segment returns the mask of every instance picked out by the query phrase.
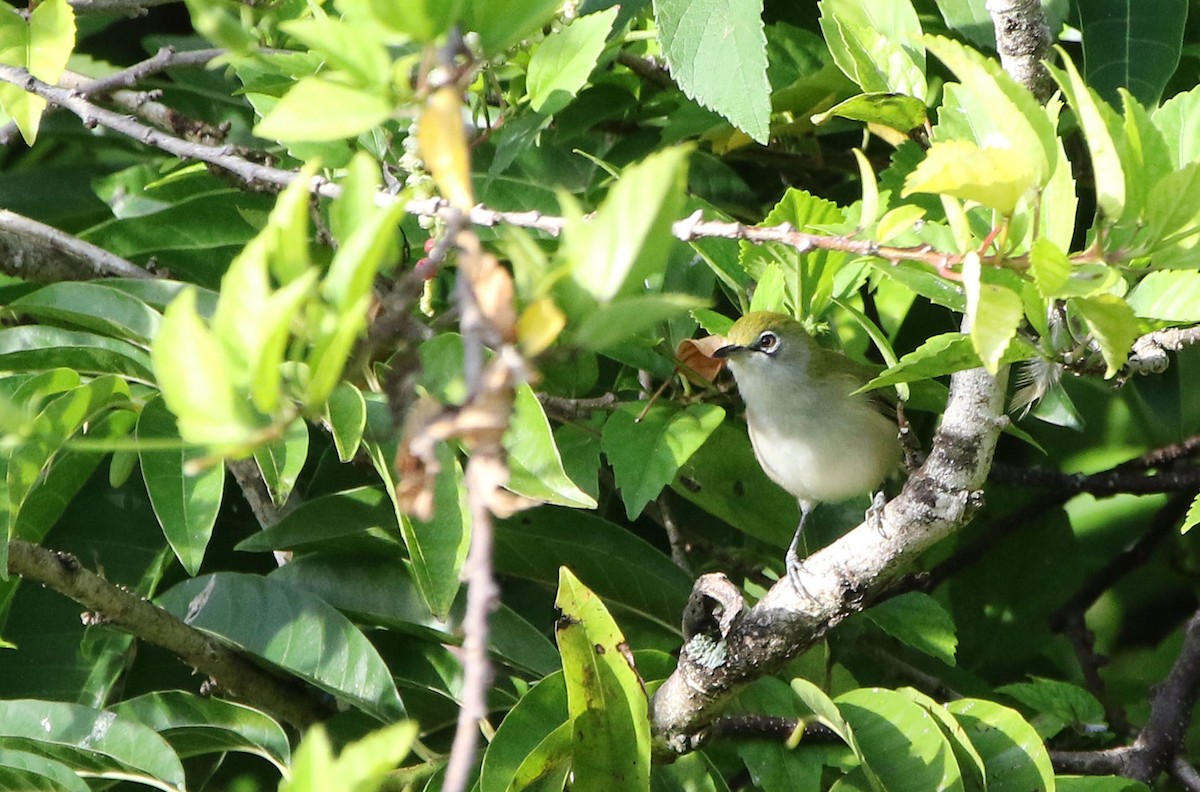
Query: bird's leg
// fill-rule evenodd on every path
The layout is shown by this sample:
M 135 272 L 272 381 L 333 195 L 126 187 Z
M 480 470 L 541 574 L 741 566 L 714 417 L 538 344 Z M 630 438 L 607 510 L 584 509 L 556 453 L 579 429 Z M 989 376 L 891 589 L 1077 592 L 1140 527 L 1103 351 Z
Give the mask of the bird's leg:
M 801 539 L 804 528 L 815 505 L 812 501 L 800 500 L 801 515 L 800 520 L 793 538 L 786 555 L 785 560 L 786 569 L 789 580 L 796 592 L 815 602 L 815 598 L 810 594 L 800 581 L 800 575 L 803 570 L 803 563 L 799 556 Z
M 887 501 L 884 491 L 880 490 L 873 494 L 871 504 L 866 511 L 864 517 L 865 521 L 872 525 L 882 537 L 887 538 L 888 535 L 883 518 L 883 511 Z

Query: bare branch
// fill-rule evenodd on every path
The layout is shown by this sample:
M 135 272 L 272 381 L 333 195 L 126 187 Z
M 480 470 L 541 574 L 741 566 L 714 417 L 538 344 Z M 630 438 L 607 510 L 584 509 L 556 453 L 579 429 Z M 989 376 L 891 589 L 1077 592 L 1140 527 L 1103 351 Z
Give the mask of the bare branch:
M 219 640 L 191 627 L 147 600 L 83 568 L 78 559 L 68 553 L 52 551 L 26 541 L 14 539 L 9 542 L 8 568 L 11 573 L 39 583 L 66 596 L 138 638 L 163 647 L 200 672 L 209 676 L 232 695 L 301 729 L 330 716 L 298 681 L 282 679 L 264 670 Z
M 1100 751 L 1056 752 L 1051 755 L 1056 772 L 1082 773 L 1091 775 L 1116 774 L 1151 784 L 1162 772 L 1179 771 L 1176 761 L 1192 717 L 1193 710 L 1200 694 L 1200 611 L 1196 611 L 1188 622 L 1184 635 L 1184 643 L 1169 674 L 1152 696 L 1150 715 L 1144 728 L 1133 744 Z M 1195 771 L 1189 766 L 1184 769 L 1183 778 L 1195 778 Z
M 103 249 L 50 226 L 4 209 L 0 209 L 0 272 L 30 281 L 43 283 L 70 280 L 85 280 L 98 277 L 148 278 L 153 276 L 144 269 Z
M 1029 89 L 1039 101 L 1044 102 L 1053 94 L 1054 83 L 1043 62 L 1049 53 L 1053 39 L 1046 23 L 1043 9 L 1040 0 L 987 0 L 986 8 L 992 19 L 996 35 L 997 50 L 1004 70 L 1017 81 Z
M 104 77 L 64 86 L 84 96 L 96 96 L 134 87 L 145 78 L 172 68 L 193 67 L 203 66 L 224 53 L 223 49 L 209 49 L 177 51 L 172 47 L 163 47 L 153 56 L 118 72 Z M 10 122 L 0 127 L 0 145 L 8 145 L 19 133 L 16 123 Z

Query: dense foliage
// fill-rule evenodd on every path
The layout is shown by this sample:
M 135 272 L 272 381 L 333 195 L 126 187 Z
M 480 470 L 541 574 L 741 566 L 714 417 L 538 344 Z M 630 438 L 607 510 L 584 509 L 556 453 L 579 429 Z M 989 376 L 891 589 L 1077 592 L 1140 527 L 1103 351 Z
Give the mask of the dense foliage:
M 1199 521 L 1200 379 L 1200 93 L 1187 2 L 1036 1 L 1017 11 L 1030 31 L 1055 33 L 1048 74 L 1001 64 L 983 0 L 632 0 L 366 0 L 157 3 L 44 0 L 25 9 L 0 8 L 0 137 L 0 470 L 0 571 L 0 787 L 19 789 L 443 789 L 475 789 L 1114 790 L 1195 785 L 1190 724 L 1200 678 L 1193 525 Z M 792 314 L 827 346 L 879 367 L 869 388 L 897 391 L 919 465 L 983 446 L 984 491 L 949 492 L 970 507 L 940 520 L 947 538 L 881 567 L 877 583 L 842 595 L 836 616 L 786 640 L 809 650 L 737 683 L 691 724 L 699 737 L 682 749 L 651 703 L 657 686 L 716 633 L 689 594 L 701 573 L 722 572 L 754 603 L 777 584 L 799 509 L 757 466 L 732 382 L 686 340 L 721 333 L 750 309 Z M 934 433 L 969 372 L 1006 404 L 959 435 Z M 818 509 L 809 547 L 829 546 L 859 522 L 867 499 Z M 888 492 L 917 504 L 917 487 Z

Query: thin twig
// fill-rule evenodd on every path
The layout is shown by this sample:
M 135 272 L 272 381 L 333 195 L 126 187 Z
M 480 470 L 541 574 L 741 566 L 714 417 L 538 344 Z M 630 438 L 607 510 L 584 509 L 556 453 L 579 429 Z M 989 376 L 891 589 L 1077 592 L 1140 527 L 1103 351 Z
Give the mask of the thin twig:
M 119 90 L 132 88 L 146 78 L 172 68 L 192 68 L 205 65 L 225 53 L 223 49 L 213 48 L 194 50 L 178 51 L 173 47 L 168 46 L 159 49 L 157 53 L 149 58 L 110 75 L 86 81 L 74 86 L 63 86 L 85 96 L 96 96 L 105 95 Z M 19 131 L 15 123 L 11 121 L 0 127 L 0 145 L 6 145 L 18 135 Z
M 1173 768 L 1192 718 L 1192 714 L 1200 691 L 1200 611 L 1196 611 L 1188 622 L 1184 635 L 1184 643 L 1169 674 L 1152 696 L 1150 714 L 1145 726 L 1132 744 L 1098 751 L 1054 752 L 1051 757 L 1056 771 L 1060 773 L 1081 773 L 1091 775 L 1118 774 L 1150 785 L 1161 774 Z
M 1090 494 L 1097 497 L 1105 497 L 1120 494 L 1152 494 L 1166 492 L 1194 491 L 1200 487 L 1200 467 L 1180 467 L 1149 474 L 1143 469 L 1115 468 L 1094 474 L 1068 473 L 1042 468 L 1024 468 L 998 465 L 993 468 L 991 480 L 1012 485 L 1052 490 L 1060 494 Z

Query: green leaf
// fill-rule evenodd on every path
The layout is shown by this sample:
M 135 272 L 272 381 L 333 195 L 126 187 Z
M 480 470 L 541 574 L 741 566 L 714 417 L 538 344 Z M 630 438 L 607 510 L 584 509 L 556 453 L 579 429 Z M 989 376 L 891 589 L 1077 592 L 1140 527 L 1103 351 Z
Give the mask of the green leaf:
M 664 404 L 652 405 L 647 411 L 645 402 L 624 405 L 610 416 L 603 429 L 602 447 L 613 468 L 617 486 L 621 491 L 628 519 L 635 519 L 649 502 L 673 481 L 680 468 L 724 420 L 725 411 L 714 405 L 693 403 L 680 412 Z M 638 420 L 644 409 L 646 415 Z
M 1148 273 L 1127 296 L 1128 303 L 1138 317 L 1175 322 L 1200 323 L 1200 272 L 1193 270 L 1166 270 Z
M 75 44 L 76 27 L 73 9 L 66 0 L 45 0 L 33 9 L 27 24 L 17 15 L 15 9 L 5 8 L 0 20 L 0 62 L 27 69 L 31 75 L 51 85 L 57 84 L 65 69 Z M 0 91 L 0 104 L 17 125 L 27 145 L 34 145 L 40 125 L 41 116 L 47 104 L 46 100 L 26 91 L 21 86 L 5 85 Z
M 1084 81 L 1067 55 L 1060 50 L 1064 67 L 1063 71 L 1049 66 L 1050 71 L 1077 115 L 1090 153 L 1098 202 L 1106 217 L 1114 222 L 1123 218 L 1127 205 L 1125 164 L 1121 156 L 1123 132 L 1120 120 L 1110 106 L 1104 103 Z
M 1062 290 L 1070 279 L 1072 267 L 1070 260 L 1064 252 L 1048 239 L 1043 238 L 1036 241 L 1031 248 L 1029 254 L 1030 270 L 1039 294 L 1045 299 L 1062 296 Z
M 376 19 L 394 31 L 413 38 L 421 42 L 431 42 L 443 33 L 456 21 L 464 0 L 410 0 L 401 8 L 389 0 L 368 0 L 367 4 Z
M 925 158 L 906 179 L 902 198 L 917 192 L 942 194 L 976 202 L 995 209 L 1007 216 L 1012 213 L 1018 201 L 1034 184 L 1033 164 L 1023 153 L 999 148 L 980 148 L 972 142 L 963 140 L 933 142 Z
M 276 721 L 264 714 L 245 705 L 210 697 L 202 697 L 181 691 L 161 691 L 142 695 L 116 704 L 109 709 L 120 718 L 141 723 L 157 731 L 182 758 L 206 754 L 234 751 L 260 756 L 275 765 L 281 772 L 285 772 L 292 756 L 287 734 Z
M 672 147 L 655 153 L 624 170 L 591 221 L 569 223 L 564 235 L 564 250 L 574 281 L 598 303 L 605 303 L 622 293 L 643 293 L 642 281 L 648 277 L 658 277 L 672 242 L 671 225 L 682 209 L 688 147 Z
M 326 404 L 325 416 L 338 454 L 339 462 L 349 462 L 354 458 L 360 446 L 366 424 L 366 403 L 361 391 L 350 382 L 340 382 L 331 393 Z
M 18 313 L 52 323 L 70 324 L 85 330 L 127 339 L 143 345 L 155 336 L 161 321 L 161 315 L 136 297 L 102 283 L 66 281 L 47 285 L 9 303 L 8 308 Z
M 1082 316 L 1099 346 L 1106 365 L 1105 379 L 1111 378 L 1123 367 L 1139 334 L 1138 323 L 1132 307 L 1122 298 L 1109 294 L 1099 294 L 1095 296 L 1071 299 L 1067 304 Z
M 301 553 L 317 551 L 360 554 L 364 556 L 398 560 L 403 550 L 394 508 L 385 490 L 379 487 L 360 487 L 308 500 L 288 512 L 274 524 L 243 539 L 235 548 L 240 551 L 255 552 L 285 550 Z
M 606 40 L 619 9 L 611 8 L 602 12 L 579 17 L 566 27 L 548 36 L 533 50 L 529 63 L 526 86 L 533 110 L 546 115 L 551 115 L 566 107 L 587 82 L 604 48 Z
M 1057 139 L 1055 128 L 1046 111 L 1024 87 L 1019 85 L 995 62 L 955 41 L 940 37 L 926 36 L 926 46 L 958 77 L 962 87 L 953 92 L 958 101 L 970 105 L 968 129 L 954 131 L 952 138 L 972 141 L 981 148 L 1005 149 L 1024 160 L 1033 174 L 1034 185 L 1041 188 L 1050 177 L 1053 165 L 1057 162 Z M 945 110 L 939 113 L 939 130 L 946 125 Z
M 959 699 L 945 705 L 964 728 L 969 738 L 985 762 L 988 792 L 1015 792 L 1033 789 L 1054 789 L 1054 775 L 1049 756 L 1037 732 L 1013 710 L 988 701 L 977 699 Z
M 179 431 L 184 440 L 200 445 L 238 445 L 246 442 L 253 427 L 244 418 L 235 391 L 229 362 L 215 337 L 196 312 L 194 290 L 183 291 L 166 310 L 161 328 L 152 345 L 151 355 L 165 404 L 178 419 Z M 186 356 L 179 350 L 189 350 Z
M 613 347 L 653 330 L 663 321 L 683 315 L 707 303 L 703 300 L 687 294 L 645 294 L 617 299 L 593 312 L 579 325 L 574 335 L 574 343 L 591 350 L 611 352 Z
M 358 15 L 337 18 L 315 12 L 311 18 L 290 19 L 280 23 L 280 29 L 323 57 L 329 67 L 345 74 L 356 86 L 380 87 L 387 85 L 390 75 L 391 59 L 381 39 L 379 28 L 373 21 Z
M 932 789 L 963 790 L 962 778 L 950 744 L 940 729 L 929 729 L 929 713 L 902 693 L 878 688 L 852 690 L 834 699 L 841 713 L 852 727 L 865 762 L 889 792 L 919 792 Z
M 554 16 L 562 0 L 513 0 L 499 3 L 494 0 L 463 0 L 462 13 L 465 28 L 478 34 L 480 46 L 489 57 L 500 53 L 536 32 Z
M 900 688 L 897 692 L 905 696 L 923 709 L 934 719 L 951 746 L 962 774 L 964 786 L 973 792 L 983 792 L 987 789 L 986 768 L 982 758 L 971 742 L 965 730 L 943 705 L 926 694 L 912 688 Z
M 404 708 L 385 663 L 364 635 L 337 611 L 316 596 L 282 582 L 250 574 L 220 572 L 183 581 L 156 599 L 158 604 L 193 627 L 226 639 L 236 646 L 302 678 L 386 723 L 404 717 Z
M 818 721 L 832 730 L 851 750 L 861 763 L 861 767 L 869 783 L 868 789 L 879 790 L 883 788 L 864 755 L 851 725 L 846 719 L 839 707 L 824 691 L 808 680 L 800 678 L 792 678 L 790 685 L 791 689 L 807 708 L 817 717 Z
M 531 387 L 523 384 L 515 389 L 512 419 L 503 440 L 509 455 L 510 478 L 506 485 L 513 492 L 546 503 L 589 509 L 596 509 L 597 501 L 585 492 L 568 476 L 545 413 Z
M 339 248 L 320 287 L 322 295 L 329 304 L 334 316 L 316 314 L 313 346 L 308 356 L 310 375 L 305 397 L 309 404 L 323 404 L 339 381 L 353 346 L 367 322 L 367 312 L 371 298 L 371 285 L 385 257 L 395 246 L 395 228 L 403 214 L 404 199 L 389 206 L 379 208 L 356 226 L 350 236 Z
M 375 730 L 343 747 L 339 756 L 335 759 L 323 723 L 310 728 L 297 750 L 291 776 L 279 785 L 280 792 L 317 792 L 325 789 L 374 790 L 382 787 L 388 774 L 407 756 L 418 733 L 416 723 L 403 721 Z
M 396 500 L 396 476 L 393 466 L 395 455 L 394 446 L 386 447 L 368 441 L 366 447 L 377 473 L 382 478 L 393 505 L 395 517 L 412 563 L 412 573 L 429 608 L 439 618 L 445 618 L 459 589 L 459 577 L 470 543 L 470 518 L 462 469 L 454 452 L 447 444 L 439 444 L 436 451 L 439 468 L 434 487 L 434 503 L 431 520 L 423 522 L 401 512 Z
M 884 631 L 906 644 L 949 665 L 955 665 L 955 651 L 958 643 L 952 617 L 938 602 L 928 595 L 918 592 L 910 592 L 889 599 L 868 609 L 864 615 Z
M 997 688 L 997 692 L 1010 696 L 1035 711 L 1052 716 L 1064 725 L 1093 727 L 1105 723 L 1105 714 L 1103 706 L 1090 692 L 1070 683 L 1034 677 L 1032 682 L 1008 684 Z
M 787 279 L 781 266 L 777 263 L 772 262 L 767 264 L 762 270 L 752 296 L 748 312 L 769 311 L 784 313 L 788 311 Z
M 1193 528 L 1200 523 L 1200 493 L 1194 499 L 1188 510 L 1180 529 L 1181 534 L 1187 533 Z
M 1114 105 L 1117 101 L 1117 88 L 1126 88 L 1143 103 L 1152 104 L 1157 102 L 1179 62 L 1188 8 L 1187 0 L 1166 0 L 1155 5 L 1153 13 L 1138 13 L 1141 9 L 1125 0 L 1088 0 L 1078 4 L 1086 81 L 1102 98 Z
M 560 671 L 547 676 L 535 684 L 505 716 L 488 747 L 483 759 L 479 782 L 479 792 L 507 792 L 511 789 L 520 789 L 542 777 L 560 773 L 564 776 L 569 769 L 573 753 L 571 745 L 571 727 L 567 704 L 567 693 L 563 675 Z M 519 777 L 522 784 L 515 783 Z
M 254 457 L 268 491 L 276 507 L 286 504 L 307 458 L 309 447 L 309 435 L 307 423 L 301 418 L 296 418 L 284 428 L 282 436 L 255 449 Z
M 392 114 L 392 104 L 388 97 L 376 90 L 350 86 L 320 77 L 313 76 L 303 78 L 284 96 L 254 128 L 254 133 L 260 137 L 291 143 L 332 141 L 356 136 L 382 123 Z M 337 112 L 329 112 L 329 108 L 337 108 Z
M 66 764 L 24 751 L 0 749 L 0 788 L 6 789 L 37 790 L 45 789 L 57 792 L 89 792 L 91 787 Z
M 901 357 L 897 364 L 889 368 L 865 385 L 861 390 L 868 391 L 905 382 L 911 382 L 949 374 L 980 366 L 980 360 L 969 337 L 956 331 L 930 337 L 915 350 Z M 1018 336 L 1009 346 L 998 362 L 1002 365 L 1032 358 L 1037 352 L 1026 342 Z
M 168 792 L 183 790 L 185 783 L 184 771 L 179 758 L 165 741 L 150 728 L 107 712 L 69 703 L 37 700 L 2 700 L 0 704 L 0 738 L 19 740 L 21 745 L 90 775 L 118 774 Z
M 72 437 L 112 405 L 128 401 L 130 397 L 128 385 L 117 377 L 105 376 L 74 388 L 52 399 L 33 421 L 23 442 L 6 458 L 0 456 L 0 470 L 5 473 L 5 485 L 0 485 L 0 516 L 4 542 L 0 552 L 0 579 L 7 579 L 7 541 L 15 536 L 20 516 L 29 496 L 42 481 L 47 468 Z
M 144 383 L 154 382 L 150 357 L 142 350 L 124 341 L 90 333 L 64 330 L 52 327 L 25 325 L 0 330 L 0 368 L 10 371 L 34 370 L 38 371 L 61 367 L 73 369 L 83 374 L 115 374 Z
M 820 25 L 830 52 L 836 65 L 866 93 L 891 93 L 908 95 L 924 103 L 928 90 L 925 78 L 926 63 L 920 22 L 911 4 L 900 0 L 823 0 L 818 5 L 821 12 Z
M 1200 187 L 1200 163 L 1188 163 L 1178 169 L 1170 171 L 1155 182 L 1147 197 L 1145 213 L 1148 227 L 1148 239 L 1145 243 L 1151 251 L 1165 245 L 1195 247 L 1197 234 L 1200 230 L 1200 199 L 1195 195 Z M 1152 260 L 1156 263 L 1161 256 L 1155 256 Z
M 620 630 L 599 598 L 582 584 L 567 568 L 562 567 L 556 603 L 562 614 L 556 625 L 556 636 L 562 658 L 569 716 L 573 719 L 574 790 L 648 789 L 650 773 L 650 735 L 647 697 Z
M 1152 123 L 1160 131 L 1172 164 L 1177 168 L 1200 159 L 1200 130 L 1194 122 L 1200 112 L 1200 86 L 1174 95 L 1153 112 L 1151 116 Z
M 766 145 L 770 132 L 770 86 L 767 76 L 766 40 L 763 25 L 761 0 L 658 0 L 654 5 L 655 19 L 665 58 L 672 75 L 686 95 L 703 106 L 718 113 L 759 143 Z
M 270 577 L 310 591 L 353 618 L 357 624 L 381 626 L 392 632 L 395 641 L 402 643 L 415 636 L 440 644 L 458 644 L 462 638 L 461 624 L 465 608 L 465 599 L 460 592 L 448 617 L 437 617 L 430 611 L 409 569 L 396 554 L 394 548 L 374 554 L 356 548 L 347 552 L 312 552 L 297 556 L 289 563 L 272 571 Z M 491 614 L 490 649 L 493 655 L 513 668 L 541 676 L 559 667 L 558 654 L 544 633 L 507 607 L 501 605 Z M 456 695 L 454 676 L 457 672 L 457 661 L 453 661 L 454 669 L 436 690 L 451 699 Z M 381 643 L 381 651 L 395 663 L 397 655 L 388 653 L 383 634 L 377 631 L 374 638 Z
M 871 124 L 878 124 L 904 132 L 923 126 L 926 120 L 926 106 L 922 100 L 909 95 L 896 93 L 863 93 L 843 101 L 826 111 L 813 116 L 812 120 L 814 124 L 822 124 L 831 117 L 839 117 Z
M 215 524 L 222 500 L 225 475 L 224 463 L 210 464 L 192 472 L 188 465 L 205 456 L 203 450 L 186 446 L 180 438 L 175 419 L 161 399 L 155 398 L 146 404 L 138 420 L 137 435 L 139 442 L 148 441 L 139 451 L 140 467 L 155 514 L 172 549 L 189 575 L 195 575 L 200 567 Z M 173 450 L 154 450 L 155 441 L 178 441 L 179 447 Z
M 983 366 L 992 374 L 996 374 L 1024 316 L 1024 305 L 1020 295 L 1005 287 L 995 284 L 983 282 L 979 256 L 973 252 L 968 254 L 963 263 L 963 281 L 967 298 L 967 318 L 970 323 L 970 338 Z
M 587 512 L 548 507 L 528 511 L 497 523 L 495 565 L 500 573 L 554 585 L 560 565 L 569 567 L 591 588 L 613 605 L 619 605 L 661 625 L 671 634 L 678 635 L 678 621 L 692 584 L 692 578 L 673 563 L 667 555 L 622 527 Z
M 965 297 L 961 287 L 937 274 L 927 265 L 910 262 L 900 262 L 896 264 L 872 260 L 869 264 L 875 271 L 936 304 L 958 312 L 965 311 Z
M 785 277 L 787 298 L 799 316 L 822 316 L 828 309 L 832 296 L 835 277 L 848 259 L 845 253 L 817 249 L 801 255 L 794 246 L 777 243 L 769 243 L 757 246 L 744 241 L 739 243 L 739 260 L 743 268 L 755 278 L 761 278 L 771 263 L 781 267 Z M 800 232 L 819 233 L 846 220 L 843 213 L 833 202 L 790 187 L 759 225 L 765 227 L 787 223 Z

